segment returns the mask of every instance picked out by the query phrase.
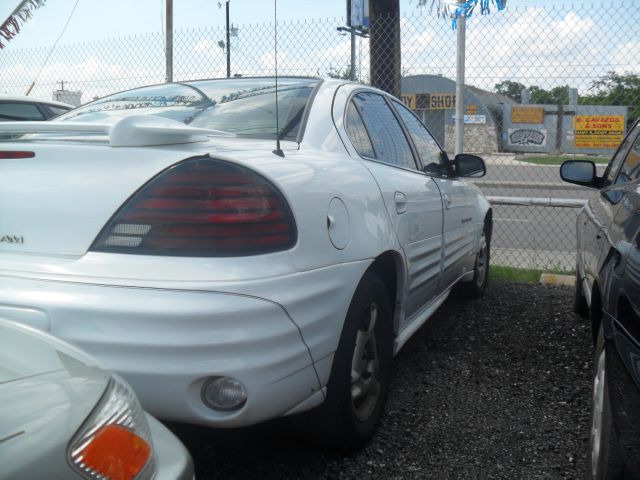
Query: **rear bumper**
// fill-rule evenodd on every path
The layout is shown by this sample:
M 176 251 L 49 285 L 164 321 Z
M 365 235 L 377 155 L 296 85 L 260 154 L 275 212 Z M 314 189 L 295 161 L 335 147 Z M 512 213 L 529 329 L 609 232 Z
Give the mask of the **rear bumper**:
M 118 372 L 131 384 L 145 409 L 158 418 L 225 428 L 243 426 L 311 408 L 321 403 L 346 312 L 357 282 L 370 263 L 365 261 L 251 281 L 212 284 L 186 289 L 118 285 L 73 281 L 0 275 L 0 316 L 39 328 L 78 346 L 99 360 L 102 365 Z M 216 411 L 206 406 L 201 399 L 201 387 L 211 376 L 227 376 L 240 381 L 247 389 L 248 399 L 241 409 L 229 412 Z
M 231 427 L 255 423 L 284 414 L 321 390 L 312 359 L 298 328 L 279 304 L 251 296 L 207 291 L 186 291 L 120 287 L 36 280 L 0 278 L 0 316 L 26 323 L 45 330 L 78 346 L 97 358 L 103 365 L 118 372 L 131 384 L 145 409 L 159 418 L 224 427 Z M 219 412 L 206 407 L 201 400 L 201 387 L 210 376 L 228 376 L 241 381 L 248 391 L 248 401 L 239 411 Z

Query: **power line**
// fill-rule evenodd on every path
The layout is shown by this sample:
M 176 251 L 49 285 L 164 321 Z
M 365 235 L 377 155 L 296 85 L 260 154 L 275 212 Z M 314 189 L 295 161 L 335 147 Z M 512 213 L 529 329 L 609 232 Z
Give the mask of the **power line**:
M 78 5 L 80 0 L 76 0 L 72 10 L 70 13 L 62 30 L 52 46 L 40 68 L 37 73 L 31 85 L 25 95 L 29 95 L 31 91 L 35 85 L 37 80 L 59 42 L 61 38 L 65 32 L 76 9 Z

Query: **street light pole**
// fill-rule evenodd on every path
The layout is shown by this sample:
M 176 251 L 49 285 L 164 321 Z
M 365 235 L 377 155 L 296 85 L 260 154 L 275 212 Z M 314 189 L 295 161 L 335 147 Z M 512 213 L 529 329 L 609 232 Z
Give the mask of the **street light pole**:
M 226 45 L 227 67 L 227 78 L 230 78 L 231 74 L 230 66 L 231 56 L 230 34 L 229 15 L 229 6 L 230 0 L 226 0 Z
M 458 16 L 457 25 L 457 60 L 456 83 L 456 106 L 455 110 L 456 114 L 455 127 L 455 154 L 463 153 L 464 133 L 464 92 L 465 70 L 465 46 L 466 10 Z M 459 0 L 459 8 L 463 8 L 465 0 Z

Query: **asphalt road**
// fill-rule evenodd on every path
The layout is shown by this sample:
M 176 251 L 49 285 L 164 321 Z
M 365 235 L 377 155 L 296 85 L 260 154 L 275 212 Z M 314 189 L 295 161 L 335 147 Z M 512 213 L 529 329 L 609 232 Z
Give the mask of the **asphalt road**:
M 494 218 L 493 257 L 494 263 L 521 267 L 574 269 L 576 244 L 575 225 L 578 208 L 529 206 L 494 205 Z M 540 166 L 506 160 L 503 165 L 499 159 L 491 161 L 487 168 L 487 175 L 475 182 L 487 196 L 530 198 L 554 198 L 587 200 L 595 191 L 591 189 L 565 183 L 560 178 L 558 166 Z M 599 164 L 597 173 L 601 174 L 605 166 Z

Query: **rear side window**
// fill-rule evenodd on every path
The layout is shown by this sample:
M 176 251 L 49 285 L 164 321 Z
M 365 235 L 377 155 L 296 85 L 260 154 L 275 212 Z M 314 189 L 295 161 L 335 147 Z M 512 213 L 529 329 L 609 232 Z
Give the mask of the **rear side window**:
M 36 105 L 27 103 L 0 103 L 0 121 L 37 121 L 45 119 Z
M 350 102 L 347 112 L 345 126 L 348 135 L 354 147 L 360 156 L 375 158 L 375 153 L 372 146 L 371 141 L 367 132 L 364 124 L 354 104 Z
M 438 144 L 423 124 L 403 105 L 394 101 L 395 107 L 408 130 L 420 158 L 427 172 L 439 171 L 441 166 L 441 150 Z
M 354 97 L 353 101 L 362 118 L 370 137 L 376 159 L 381 162 L 400 167 L 415 170 L 416 164 L 409 144 L 399 123 L 394 114 L 382 96 L 374 93 L 359 93 Z

